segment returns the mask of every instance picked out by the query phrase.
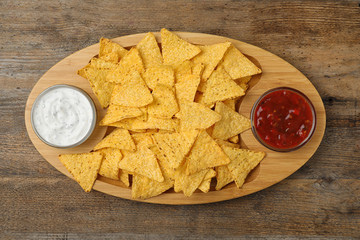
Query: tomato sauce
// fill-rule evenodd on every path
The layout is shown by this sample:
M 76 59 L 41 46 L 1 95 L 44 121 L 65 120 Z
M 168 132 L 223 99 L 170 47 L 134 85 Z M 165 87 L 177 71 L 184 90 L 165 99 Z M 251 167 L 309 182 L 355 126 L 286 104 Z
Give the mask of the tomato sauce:
M 273 148 L 282 149 L 292 149 L 297 147 L 304 142 L 312 131 L 315 116 L 309 102 L 299 93 L 290 89 L 283 88 L 271 92 L 265 95 L 258 103 L 254 112 L 253 123 L 257 134 L 262 140 L 266 144 Z

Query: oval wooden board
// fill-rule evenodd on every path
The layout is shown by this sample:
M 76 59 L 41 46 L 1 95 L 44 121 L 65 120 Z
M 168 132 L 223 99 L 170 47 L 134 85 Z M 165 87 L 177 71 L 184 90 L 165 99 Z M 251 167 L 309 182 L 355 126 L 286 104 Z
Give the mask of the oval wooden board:
M 315 132 L 311 140 L 304 147 L 289 153 L 281 153 L 272 151 L 262 146 L 255 138 L 250 130 L 241 134 L 242 144 L 253 150 L 265 151 L 267 155 L 260 165 L 251 172 L 242 188 L 238 189 L 233 182 L 218 192 L 213 190 L 205 194 L 197 190 L 191 197 L 187 197 L 180 193 L 175 193 L 172 189 L 158 196 L 145 200 L 136 200 L 150 203 L 169 204 L 198 204 L 222 201 L 244 196 L 266 188 L 284 179 L 304 165 L 316 151 L 324 135 L 326 118 L 325 111 L 322 101 L 317 91 L 311 83 L 303 74 L 290 64 L 277 56 L 265 50 L 243 42 L 219 36 L 199 33 L 177 32 L 179 36 L 195 44 L 212 44 L 227 41 L 231 42 L 261 68 L 264 73 L 253 77 L 250 83 L 250 87 L 240 105 L 239 112 L 250 118 L 250 111 L 257 98 L 266 91 L 274 87 L 287 86 L 297 89 L 306 94 L 312 102 L 316 110 L 317 116 L 317 124 Z M 71 149 L 59 149 L 48 146 L 38 139 L 32 128 L 30 120 L 30 114 L 33 103 L 37 96 L 46 88 L 56 84 L 70 84 L 81 88 L 88 93 L 95 103 L 97 109 L 98 121 L 104 116 L 105 112 L 100 106 L 87 81 L 76 74 L 77 70 L 85 66 L 94 55 L 98 54 L 99 45 L 95 44 L 79 51 L 63 59 L 42 76 L 31 92 L 26 105 L 25 116 L 25 122 L 29 137 L 40 154 L 52 165 L 61 172 L 71 178 L 73 178 L 58 159 L 58 155 L 64 153 L 72 153 L 89 152 L 104 136 L 107 128 L 97 126 L 93 134 L 86 142 L 79 146 Z M 94 185 L 94 189 L 108 194 L 127 199 L 131 199 L 131 189 L 119 182 L 99 176 Z M 125 47 L 135 46 L 146 34 L 136 34 L 112 39 L 116 42 Z M 161 42 L 160 33 L 154 33 L 158 41 Z

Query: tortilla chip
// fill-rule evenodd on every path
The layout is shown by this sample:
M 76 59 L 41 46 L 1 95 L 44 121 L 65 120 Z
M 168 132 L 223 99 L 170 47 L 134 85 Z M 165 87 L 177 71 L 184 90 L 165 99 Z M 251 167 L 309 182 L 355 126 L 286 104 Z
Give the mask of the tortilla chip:
M 201 81 L 199 85 L 197 90 L 202 93 L 204 93 L 205 92 L 208 85 L 208 81 L 204 82 L 206 81 Z
M 177 115 L 180 119 L 181 128 L 183 131 L 197 129 L 205 129 L 217 122 L 220 121 L 221 117 L 219 114 L 213 111 L 207 107 L 201 104 L 193 102 L 183 102 L 181 112 Z
M 119 178 L 121 182 L 122 182 L 128 187 L 130 186 L 129 175 L 129 173 L 128 172 L 124 170 L 120 170 Z
M 143 61 L 145 68 L 147 68 L 155 66 L 162 64 L 163 59 L 162 58 L 158 44 L 155 37 L 150 31 L 137 45 L 136 47 L 138 50 Z
M 198 190 L 199 188 L 202 192 L 206 193 L 210 190 L 210 186 L 212 178 L 216 176 L 216 172 L 212 169 L 209 169 L 200 185 L 199 184 Z
M 146 70 L 143 76 L 145 81 L 147 85 L 150 89 L 155 89 L 156 85 L 161 84 L 165 85 L 169 87 L 173 87 L 175 82 L 174 77 L 174 71 L 172 67 L 171 66 L 161 65 L 156 65 L 158 66 L 154 66 L 147 69 Z
M 144 146 L 140 146 L 137 151 L 132 153 L 128 152 L 120 162 L 119 165 L 120 168 L 132 173 L 137 174 L 150 178 L 159 182 L 163 182 L 164 180 L 160 167 L 154 154 L 151 150 Z
M 220 167 L 216 167 L 216 174 L 217 184 L 215 189 L 218 190 L 220 190 L 225 186 L 230 183 L 234 181 L 234 180 L 227 166 L 218 166 Z
M 143 74 L 145 70 L 144 67 L 143 63 L 138 50 L 136 48 L 132 48 L 121 60 L 115 69 L 112 70 L 107 76 L 106 80 L 110 82 L 116 83 L 123 84 L 128 80 L 127 76 L 132 74 L 135 70 L 136 71 L 141 74 Z
M 230 138 L 241 133 L 246 130 L 251 128 L 251 124 L 250 119 L 249 119 L 238 113 L 234 111 L 223 103 L 221 102 L 217 102 L 216 104 L 215 111 L 221 115 L 221 120 L 216 123 L 215 124 L 212 135 L 215 138 L 225 140 Z
M 103 157 L 102 153 L 94 152 L 89 153 L 73 154 L 63 154 L 58 156 L 61 162 L 72 175 L 74 178 L 86 192 L 90 192 L 97 177 L 101 164 Z
M 212 168 L 217 166 L 229 164 L 230 160 L 225 154 L 220 147 L 208 134 L 205 130 L 201 131 L 196 140 L 188 156 L 188 162 L 186 172 L 189 175 L 193 174 L 200 171 L 204 169 Z
M 236 100 L 234 99 L 229 99 L 222 102 L 231 109 L 235 111 Z
M 225 42 L 223 43 L 219 43 L 211 45 L 199 46 L 200 50 L 201 48 L 201 53 L 194 57 L 192 61 L 196 64 L 204 64 L 204 70 L 202 74 L 202 81 L 206 81 L 210 76 L 213 71 L 223 57 L 228 48 L 230 47 L 231 43 L 229 42 Z
M 110 105 L 104 117 L 100 122 L 99 125 L 101 126 L 105 126 L 112 123 L 120 121 L 127 118 L 132 118 L 137 117 L 142 115 L 143 113 L 139 108 L 131 107 L 124 107 L 116 105 Z
M 150 146 L 155 145 L 155 144 L 152 137 L 153 133 L 149 133 L 145 132 L 146 133 L 135 133 L 131 134 L 132 137 L 135 143 L 138 147 L 140 146 L 144 146 L 150 148 Z
M 183 62 L 192 58 L 201 52 L 200 48 L 180 38 L 176 35 L 168 30 L 163 28 L 161 30 L 162 52 L 163 57 L 165 65 L 177 65 Z
M 90 66 L 93 68 L 100 69 L 112 69 L 116 68 L 117 64 L 113 62 L 105 60 L 105 59 L 95 57 L 93 58 L 92 58 L 90 62 Z
M 234 136 L 228 139 L 228 141 L 235 144 L 239 143 L 240 140 L 238 135 Z
M 99 172 L 99 174 L 105 177 L 116 180 L 119 180 L 119 169 L 118 165 L 122 157 L 122 155 L 120 149 L 112 148 L 103 148 L 98 150 L 95 152 L 99 152 L 103 154 L 103 158 L 101 166 Z
M 91 67 L 90 63 L 88 64 L 84 67 L 83 68 L 78 70 L 77 73 L 78 75 L 86 79 L 87 79 L 86 73 L 86 69 L 88 68 L 92 68 Z
M 175 76 L 176 82 L 178 82 L 182 81 L 182 78 L 190 74 L 192 74 L 192 62 L 191 62 L 188 60 L 187 60 L 176 66 L 174 66 L 175 72 Z
M 176 97 L 180 106 L 185 102 L 193 102 L 194 100 L 197 89 L 200 82 L 200 77 L 195 75 L 186 75 L 181 82 L 177 82 L 175 85 L 176 95 Z
M 196 75 L 201 77 L 205 68 L 205 67 L 204 63 L 197 63 L 199 64 L 194 64 L 193 68 L 192 69 L 192 74 Z
M 118 44 L 106 38 L 101 38 L 100 41 L 100 45 L 99 56 L 100 58 L 110 54 L 112 53 L 116 53 L 118 57 L 116 62 L 117 62 L 126 55 L 128 51 Z
M 206 89 L 204 93 L 204 102 L 206 105 L 215 103 L 215 102 L 219 101 L 223 101 L 229 99 L 231 99 L 242 96 L 245 94 L 244 90 L 235 83 L 225 71 L 222 67 L 218 67 L 212 74 L 208 80 Z
M 152 93 L 154 101 L 148 106 L 148 114 L 157 118 L 170 119 L 171 119 L 173 115 L 179 111 L 179 108 L 176 100 L 175 95 L 172 89 L 165 85 L 158 84 L 154 89 Z
M 170 178 L 168 179 L 175 180 L 175 168 L 174 170 L 171 166 L 170 168 L 169 162 L 167 158 L 164 154 L 162 154 L 157 145 L 153 145 L 149 146 L 149 148 L 155 155 L 158 160 L 158 162 L 162 171 L 162 173 L 165 179 Z
M 125 119 L 121 121 L 110 124 L 109 125 L 109 126 L 120 127 L 118 128 L 123 128 L 134 131 L 144 129 L 159 129 L 173 131 L 177 130 L 179 127 L 179 120 L 177 119 L 164 119 L 156 118 L 152 116 L 149 116 L 147 120 L 148 121 L 143 121 L 137 118 L 129 119 Z
M 118 54 L 116 52 L 113 52 L 109 53 L 101 57 L 98 58 L 101 59 L 107 62 L 112 62 L 110 63 L 116 64 L 118 63 L 120 59 Z
M 166 179 L 162 182 L 157 181 L 138 174 L 134 174 L 133 178 L 132 191 L 132 198 L 135 199 L 137 198 L 146 199 L 156 196 L 157 196 L 174 186 L 174 181 L 170 179 Z
M 114 148 L 126 150 L 131 151 L 135 151 L 136 147 L 134 142 L 129 133 L 128 130 L 119 128 L 114 130 L 94 147 L 94 150 L 98 150 L 104 148 Z
M 153 97 L 142 78 L 138 72 L 134 71 L 129 75 L 125 79 L 124 84 L 117 84 L 114 88 L 111 98 L 111 104 L 118 105 L 126 107 L 142 107 L 147 105 L 153 102 Z
M 228 50 L 224 56 L 223 60 L 220 66 L 223 66 L 226 72 L 230 75 L 232 79 L 236 79 L 245 77 L 261 73 L 261 70 L 246 57 L 236 48 L 232 45 Z

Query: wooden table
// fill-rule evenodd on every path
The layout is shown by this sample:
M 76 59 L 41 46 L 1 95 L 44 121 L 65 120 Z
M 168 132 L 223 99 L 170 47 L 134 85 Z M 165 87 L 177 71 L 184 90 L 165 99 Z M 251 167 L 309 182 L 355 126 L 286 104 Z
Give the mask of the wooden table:
M 149 239 L 216 238 L 226 237 L 231 238 L 355 238 L 360 236 L 360 101 L 360 9 L 358 1 L 246 1 L 237 2 L 227 1 L 104 1 L 103 5 L 82 1 L 17 1 L 3 0 L 0 4 L 0 70 L 0 239 L 120 239 L 145 238 Z M 140 203 L 109 196 L 95 191 L 87 194 L 73 181 L 56 170 L 41 157 L 28 138 L 24 122 L 24 111 L 26 99 L 37 80 L 54 64 L 73 52 L 95 43 L 102 36 L 110 38 L 136 33 L 151 31 L 159 31 L 161 27 L 179 31 L 200 32 L 220 35 L 251 43 L 276 54 L 295 66 L 309 78 L 321 95 L 327 111 L 327 127 L 324 139 L 318 150 L 305 166 L 285 180 L 263 191 L 238 199 L 212 204 L 188 206 L 170 206 Z

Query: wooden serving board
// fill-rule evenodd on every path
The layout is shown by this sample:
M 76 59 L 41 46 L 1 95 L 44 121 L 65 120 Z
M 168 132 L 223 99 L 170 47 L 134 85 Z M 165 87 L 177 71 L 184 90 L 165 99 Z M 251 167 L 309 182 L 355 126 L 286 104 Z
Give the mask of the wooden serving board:
M 169 204 L 198 204 L 215 202 L 232 199 L 253 193 L 266 188 L 284 179 L 304 165 L 316 151 L 324 135 L 326 118 L 324 106 L 317 90 L 303 74 L 290 64 L 274 54 L 252 45 L 239 41 L 219 36 L 199 33 L 177 32 L 179 36 L 195 44 L 211 44 L 230 41 L 262 69 L 263 73 L 252 78 L 249 89 L 241 101 L 239 112 L 249 118 L 251 108 L 260 95 L 272 88 L 284 86 L 297 89 L 304 93 L 311 101 L 315 107 L 317 124 L 314 134 L 309 142 L 301 148 L 293 152 L 283 153 L 271 151 L 260 144 L 253 135 L 251 130 L 245 131 L 241 136 L 242 144 L 253 150 L 261 150 L 267 153 L 265 159 L 252 171 L 241 189 L 236 188 L 233 182 L 219 191 L 215 191 L 213 187 L 208 193 L 203 193 L 198 190 L 189 198 L 180 193 L 175 193 L 172 189 L 158 196 L 145 200 L 136 200 L 150 203 Z M 42 76 L 31 92 L 27 101 L 25 112 L 25 121 L 28 134 L 35 147 L 48 162 L 61 172 L 71 178 L 70 174 L 58 159 L 58 155 L 64 153 L 74 153 L 89 152 L 103 137 L 107 128 L 97 126 L 94 132 L 88 140 L 79 146 L 71 149 L 59 149 L 51 147 L 45 144 L 37 137 L 32 128 L 30 118 L 31 109 L 35 99 L 45 89 L 56 84 L 69 84 L 79 87 L 88 93 L 95 103 L 97 110 L 98 122 L 104 115 L 106 111 L 102 109 L 89 84 L 86 80 L 76 74 L 77 70 L 85 66 L 94 55 L 98 54 L 99 44 L 95 44 L 79 51 L 63 59 Z M 94 189 L 108 194 L 127 199 L 131 199 L 131 189 L 120 182 L 99 176 L 94 185 Z M 114 41 L 125 47 L 135 46 L 145 35 L 144 33 L 115 38 Z M 160 33 L 154 33 L 158 41 L 161 42 Z M 83 190 L 79 186 L 79 191 Z

